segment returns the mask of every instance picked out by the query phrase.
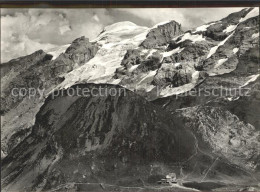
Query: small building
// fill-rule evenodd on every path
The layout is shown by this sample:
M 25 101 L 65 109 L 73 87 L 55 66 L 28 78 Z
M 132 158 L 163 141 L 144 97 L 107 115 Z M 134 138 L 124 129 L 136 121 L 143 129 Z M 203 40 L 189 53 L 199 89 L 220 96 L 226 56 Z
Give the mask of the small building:
M 166 184 L 177 183 L 176 178 L 177 180 L 176 175 L 175 173 L 168 173 L 170 174 L 166 175 L 167 176 L 156 183 L 161 184 Z

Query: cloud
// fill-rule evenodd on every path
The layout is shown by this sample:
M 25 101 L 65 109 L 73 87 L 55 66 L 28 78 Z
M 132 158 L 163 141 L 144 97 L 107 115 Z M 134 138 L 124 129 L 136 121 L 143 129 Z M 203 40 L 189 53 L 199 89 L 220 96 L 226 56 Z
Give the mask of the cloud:
M 7 9 L 3 9 L 1 17 L 1 61 L 5 62 L 13 58 L 29 54 L 39 49 L 46 50 L 61 45 L 67 44 L 71 42 L 75 39 L 81 36 L 85 36 L 91 39 L 95 38 L 105 26 L 112 23 L 113 21 L 112 17 L 108 15 L 106 9 L 91 9 L 93 10 L 85 9 L 19 9 L 13 10 Z
M 11 59 L 30 54 L 40 49 L 47 50 L 54 47 L 70 43 L 75 39 L 81 36 L 85 36 L 91 39 L 93 39 L 102 31 L 104 27 L 113 23 L 121 21 L 130 21 L 140 25 L 148 26 L 149 27 L 166 20 L 175 20 L 180 23 L 184 29 L 189 29 L 201 25 L 206 22 L 218 20 L 228 15 L 229 13 L 241 10 L 243 8 L 202 8 L 204 9 L 194 8 L 164 8 L 158 9 L 142 8 L 122 8 L 120 9 L 1 9 L 1 61 L 5 62 Z
M 150 21 L 151 25 L 154 25 L 158 23 L 162 22 L 166 20 L 174 20 L 178 22 L 182 25 L 183 28 L 188 29 L 193 28 L 208 22 L 218 20 L 225 17 L 229 14 L 233 12 L 239 11 L 243 8 L 165 8 L 161 9 L 153 8 L 139 8 L 135 9 L 119 9 L 119 11 L 124 11 L 132 14 L 139 17 L 139 18 L 144 19 Z

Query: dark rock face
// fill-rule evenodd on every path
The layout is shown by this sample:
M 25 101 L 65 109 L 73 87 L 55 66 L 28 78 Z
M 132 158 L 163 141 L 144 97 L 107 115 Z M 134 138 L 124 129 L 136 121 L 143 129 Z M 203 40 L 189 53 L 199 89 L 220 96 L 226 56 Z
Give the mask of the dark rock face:
M 158 71 L 154 78 L 153 83 L 158 86 L 160 86 L 160 87 L 169 85 L 175 87 L 177 87 L 191 82 L 191 74 L 186 72 L 185 70 L 176 68 L 173 64 L 163 64 L 163 65 Z
M 115 74 L 115 78 L 119 78 L 121 76 L 126 75 L 128 79 L 130 79 L 137 75 L 142 75 L 143 73 L 147 73 L 147 72 L 156 70 L 160 68 L 162 64 L 162 56 L 158 53 L 160 52 L 156 52 L 151 55 L 147 57 L 147 55 L 140 55 L 140 50 L 128 50 L 122 62 L 123 67 L 117 69 Z M 134 71 L 130 71 L 132 66 L 135 66 L 133 65 L 138 65 Z
M 44 88 L 48 89 L 52 86 L 60 82 L 61 78 L 57 77 L 60 75 L 69 72 L 75 68 L 77 64 L 82 64 L 82 62 L 86 62 L 90 59 L 93 58 L 97 51 L 97 46 L 90 43 L 84 36 L 80 38 L 75 40 L 67 50 L 65 54 L 61 54 L 58 58 L 52 61 L 52 55 L 48 54 L 41 50 L 37 51 L 33 54 L 10 61 L 1 65 L 1 78 L 7 75 L 12 76 L 7 80 L 9 81 L 5 80 L 4 85 L 1 91 L 4 93 L 4 96 L 11 95 L 10 91 L 14 88 L 23 88 L 21 87 L 30 88 Z M 13 101 L 6 101 L 2 110 L 5 111 L 12 109 L 12 103 L 17 104 L 16 99 L 18 98 L 6 97 Z M 74 59 L 78 56 L 79 60 Z M 24 98 L 20 98 L 21 100 Z
M 199 84 L 208 75 L 215 75 L 229 73 L 235 70 L 240 61 L 239 57 L 243 55 L 247 50 L 256 48 L 257 44 L 258 38 L 252 38 L 252 35 L 257 33 L 259 23 L 257 17 L 253 17 L 242 22 L 240 22 L 241 17 L 243 17 L 253 9 L 245 9 L 240 12 L 229 16 L 227 18 L 209 25 L 205 31 L 189 31 L 175 39 L 171 38 L 162 42 L 166 43 L 153 43 L 152 46 L 143 46 L 149 42 L 161 42 L 160 34 L 157 30 L 161 27 L 168 29 L 166 26 L 170 26 L 173 22 L 153 28 L 147 36 L 147 39 L 141 44 L 139 49 L 129 50 L 126 54 L 122 62 L 122 68 L 118 68 L 116 72 L 115 78 L 123 78 L 122 85 L 130 81 L 137 75 L 150 72 L 157 70 L 156 74 L 152 80 L 152 84 L 161 87 L 165 86 L 178 87 L 192 82 L 192 74 L 196 71 L 201 71 L 199 81 L 195 84 Z M 150 57 L 143 53 L 143 48 L 154 48 L 152 54 L 150 52 Z M 129 70 L 133 65 L 139 65 L 133 71 Z M 230 26 L 234 28 L 233 30 L 224 31 Z M 164 52 L 172 52 L 172 54 L 167 54 L 163 57 Z M 156 39 L 156 41 L 149 40 L 148 37 Z M 167 48 L 159 47 L 163 45 L 167 45 Z M 211 51 L 213 54 L 209 55 Z M 167 35 L 162 35 L 167 37 Z
M 259 78 L 245 86 L 244 84 L 249 80 L 251 76 L 257 76 L 259 73 L 259 46 L 258 44 L 259 38 L 251 38 L 259 32 L 259 21 L 257 17 L 253 17 L 245 21 L 237 24 L 241 17 L 232 15 L 233 19 L 234 25 L 238 24 L 234 30 L 225 34 L 222 32 L 228 26 L 220 27 L 226 23 L 217 23 L 208 27 L 204 35 L 210 38 L 206 43 L 207 49 L 201 49 L 200 61 L 196 62 L 194 66 L 196 70 L 201 71 L 210 72 L 212 69 L 219 72 L 223 69 L 225 74 L 221 73 L 215 76 L 208 76 L 202 83 L 197 85 L 194 89 L 196 95 L 187 94 L 179 95 L 166 98 L 162 98 L 155 101 L 153 103 L 161 106 L 165 109 L 176 115 L 183 118 L 183 122 L 188 127 L 194 130 L 194 133 L 199 140 L 199 146 L 206 151 L 216 151 L 224 158 L 229 160 L 231 164 L 235 164 L 251 172 L 257 178 L 259 178 L 259 153 L 257 152 L 259 147 L 259 106 Z M 231 36 L 224 43 L 219 46 L 216 51 L 211 57 L 206 58 L 208 50 L 219 44 L 210 39 L 220 41 L 227 38 L 226 34 Z M 186 44 L 191 43 L 183 41 L 181 46 L 177 41 L 170 42 L 170 48 L 174 49 L 180 46 L 184 48 L 183 52 L 186 48 Z M 217 69 L 215 69 L 218 59 L 228 59 Z M 244 90 L 243 94 L 248 91 L 248 96 L 241 96 L 238 92 L 239 89 Z M 166 59 L 168 63 L 172 63 L 172 56 Z M 231 91 L 230 95 L 220 94 L 226 91 Z M 212 30 L 215 35 L 211 36 L 207 35 Z M 193 46 L 197 46 L 201 42 L 196 42 Z M 176 57 L 176 61 L 182 61 Z M 211 93 L 214 91 L 215 95 L 206 93 Z M 202 51 L 205 50 L 204 57 Z M 232 89 L 237 91 L 232 93 Z M 179 56 L 182 54 L 175 54 Z
M 230 73 L 235 70 L 245 55 L 250 50 L 258 49 L 258 39 L 257 35 L 259 22 L 257 17 L 253 17 L 241 22 L 241 19 L 253 9 L 249 9 L 243 9 L 242 11 L 232 14 L 225 19 L 208 24 L 205 30 L 188 31 L 183 35 L 167 40 L 166 39 L 164 44 L 157 43 L 155 46 L 144 46 L 144 43 L 150 39 L 148 38 L 142 43 L 138 49 L 130 50 L 127 52 L 122 62 L 122 66 L 116 70 L 115 79 L 122 79 L 121 85 L 129 84 L 127 83 L 136 81 L 134 80 L 140 78 L 143 73 L 152 74 L 156 71 L 151 79 L 150 84 L 162 87 L 168 86 L 173 87 L 179 87 L 192 82 L 194 86 L 199 84 L 204 80 L 207 75 L 212 76 Z M 169 26 L 171 24 L 169 23 L 151 29 L 147 36 L 153 37 L 152 34 L 156 40 L 161 41 L 160 34 L 152 31 L 157 31 L 161 27 Z M 192 76 L 200 71 L 199 78 Z M 255 61 L 258 57 L 256 52 L 249 55 L 255 54 Z M 146 51 L 151 47 L 154 49 Z M 149 97 L 146 98 L 154 98 L 153 96 Z M 252 37 L 256 34 L 256 38 Z M 251 70 L 255 70 L 254 66 Z M 254 64 L 248 64 L 253 66 Z
M 94 43 L 90 43 L 88 38 L 86 38 L 83 36 L 73 41 L 72 43 L 67 49 L 65 53 L 69 55 L 72 60 L 80 65 L 84 64 L 86 62 L 95 56 L 95 55 L 98 50 L 98 48 Z
M 84 64 L 88 61 L 93 58 L 98 50 L 98 46 L 93 43 L 90 43 L 88 38 L 86 38 L 83 36 L 73 41 L 71 45 L 67 48 L 67 50 L 56 59 L 54 61 L 51 66 L 52 70 L 52 76 L 54 77 L 64 73 L 65 72 L 69 72 L 71 71 L 78 66 L 80 66 Z
M 236 31 L 235 32 L 233 37 L 229 39 L 231 40 L 229 41 L 237 45 L 241 45 L 240 46 L 239 56 L 243 54 L 249 49 L 258 46 L 259 48 L 259 37 L 257 38 L 252 38 L 252 35 L 258 33 L 259 33 L 259 20 L 257 17 L 253 17 L 239 24 Z
M 258 152 L 258 148 L 260 147 L 259 139 L 260 133 L 259 131 L 255 131 L 254 127 L 249 124 L 245 124 L 240 121 L 239 118 L 228 111 L 224 109 L 219 107 L 200 106 L 198 107 L 189 108 L 179 111 L 180 116 L 184 116 L 185 117 L 184 121 L 188 127 L 194 130 L 194 132 L 197 136 L 197 138 L 202 138 L 202 147 L 208 145 L 233 163 L 245 168 L 246 169 L 256 171 L 259 167 L 259 161 L 260 157 Z
M 164 108 L 173 112 L 177 109 L 189 107 L 193 107 L 197 105 L 204 105 L 218 107 L 222 107 L 238 117 L 242 121 L 245 123 L 249 123 L 254 126 L 256 130 L 260 130 L 259 117 L 258 118 L 259 104 L 259 79 L 245 87 L 240 89 L 238 88 L 244 84 L 240 82 L 246 82 L 246 78 L 251 75 L 257 75 L 259 68 L 259 48 L 255 47 L 250 49 L 243 54 L 239 57 L 239 61 L 235 70 L 228 74 L 211 77 L 208 76 L 201 84 L 194 88 L 195 95 L 187 94 L 182 94 L 175 96 L 155 100 L 154 103 L 159 105 L 164 106 Z M 226 97 L 233 98 L 231 101 L 229 101 Z M 239 89 L 244 95 L 238 95 L 240 94 Z M 224 97 L 220 98 L 222 93 Z M 211 94 L 214 91 L 215 95 Z M 225 95 L 226 91 L 229 94 Z
M 156 28 L 151 29 L 151 30 L 147 35 L 146 40 L 143 42 L 142 42 L 141 46 L 145 48 L 152 48 L 160 46 L 165 45 L 169 42 L 175 37 L 182 34 L 183 33 L 180 24 L 174 21 L 171 21 L 171 22 L 157 26 Z
M 118 79 L 121 76 L 125 75 L 129 75 L 132 74 L 128 71 L 132 66 L 141 64 L 143 61 L 144 60 L 145 60 L 143 56 L 140 55 L 141 51 L 137 49 L 129 49 L 131 50 L 127 50 L 127 52 L 124 57 L 121 63 L 122 67 L 121 68 L 117 68 L 115 74 L 114 78 Z
M 227 101 L 220 99 L 214 101 L 210 101 L 207 105 L 212 106 L 216 107 L 217 106 L 222 107 L 227 110 L 236 115 L 239 119 L 245 123 L 249 123 L 254 126 L 257 131 L 260 131 L 260 127 L 259 114 L 260 111 L 258 106 L 260 105 L 260 79 L 256 80 L 258 81 L 252 83 L 252 84 L 245 87 L 244 88 L 245 95 L 243 96 L 237 97 L 237 99 L 231 101 Z
M 9 62 L 1 64 L 1 78 L 8 74 L 12 70 L 15 72 L 19 72 L 27 70 L 30 67 L 37 64 L 38 63 L 46 61 L 51 60 L 52 56 L 48 54 L 47 54 L 42 50 L 40 50 L 35 52 L 30 55 L 26 56 L 11 60 Z M 23 65 L 20 64 L 22 63 Z
M 137 70 L 138 70 L 142 72 L 152 71 L 160 68 L 161 64 L 162 56 L 160 54 L 156 53 L 152 55 L 148 58 L 148 59 L 142 62 L 137 68 Z
M 259 70 L 259 49 L 257 44 L 254 48 L 247 47 L 245 51 L 235 53 L 239 55 L 236 68 L 230 73 L 207 78 L 193 90 L 198 92 L 194 95 L 187 94 L 164 98 L 154 101 L 155 104 L 162 106 L 174 114 L 179 114 L 186 126 L 194 129 L 197 138 L 201 138 L 202 143 L 201 147 L 210 145 L 214 150 L 212 151 L 217 151 L 232 163 L 249 170 L 253 170 L 253 174 L 259 179 L 259 154 L 257 151 L 259 144 L 259 110 L 257 106 L 259 105 L 259 79 L 252 82 L 244 88 L 244 94 L 248 91 L 248 96 L 241 96 L 238 92 L 239 88 L 249 79 L 248 76 L 257 75 Z M 227 46 L 224 45 L 215 53 L 220 54 L 229 54 L 227 50 Z M 233 90 L 238 90 L 230 94 L 221 96 L 221 91 L 226 90 Z M 246 32 L 249 39 L 255 32 L 252 26 L 253 32 Z M 235 38 L 231 37 L 226 43 L 232 43 Z M 225 132 L 227 138 L 221 137 L 221 132 Z M 215 95 L 207 94 L 207 91 L 211 93 L 214 90 Z M 251 22 L 256 18 L 251 18 L 246 23 Z M 248 138 L 254 143 L 246 142 L 247 138 Z M 248 40 L 244 39 L 241 45 Z M 242 30 L 245 32 L 242 28 L 238 28 L 238 31 Z M 205 141 L 210 142 L 205 145 Z M 237 32 L 233 33 L 235 37 Z M 218 145 L 215 141 L 220 142 Z M 213 149 L 206 149 L 210 151 Z
M 182 178 L 184 173 L 187 179 L 193 178 L 197 181 L 208 179 L 215 180 L 220 175 L 227 177 L 241 176 L 248 181 L 251 177 L 247 173 L 230 165 L 228 161 L 218 155 L 211 153 L 209 145 L 205 145 L 205 141 L 198 136 L 205 127 L 201 126 L 198 130 L 194 127 L 199 124 L 197 120 L 185 120 L 185 128 L 179 123 L 183 116 L 179 119 L 176 114 L 172 115 L 168 112 L 137 95 L 121 88 L 105 85 L 73 85 L 73 89 L 77 89 L 105 87 L 109 90 L 114 89 L 118 91 L 116 96 L 68 96 L 65 89 L 55 93 L 59 96 L 47 98 L 36 117 L 36 123 L 33 127 L 31 133 L 2 160 L 2 187 L 7 190 L 25 189 L 32 190 L 49 190 L 70 182 L 79 183 L 100 183 L 123 184 L 127 180 L 127 186 L 132 181 L 135 187 L 137 178 L 146 183 L 154 176 L 167 174 L 170 170 L 177 173 Z M 201 118 L 200 112 L 194 112 L 199 116 L 191 115 L 193 111 L 187 110 L 185 118 Z M 209 123 L 208 117 L 203 125 Z M 217 143 L 211 141 L 212 146 Z M 208 173 L 208 166 L 212 171 Z M 217 176 L 211 172 L 218 172 Z M 181 162 L 180 166 L 175 165 Z M 196 138 L 193 133 L 196 132 Z M 224 116 L 221 112 L 217 112 Z
M 230 33 L 225 33 L 224 30 L 230 25 L 236 25 L 238 24 L 240 19 L 246 16 L 253 8 L 249 8 L 251 9 L 244 9 L 241 11 L 234 13 L 232 13 L 218 22 L 208 27 L 206 31 L 203 32 L 203 35 L 208 37 L 212 39 L 217 41 L 221 41 L 225 39 L 228 35 Z
M 208 27 L 208 29 L 204 32 L 202 32 L 203 35 L 212 39 L 216 41 L 221 41 L 225 39 L 226 37 L 227 39 L 228 34 L 223 32 L 224 29 L 225 31 L 226 26 L 221 23 L 217 23 L 217 24 L 212 25 Z
M 237 24 L 241 18 L 243 18 L 254 8 L 250 8 L 248 9 L 244 9 L 238 12 L 232 13 L 230 14 L 226 17 L 220 20 L 220 21 L 225 23 L 228 24 Z
M 27 187 L 33 190 L 42 185 L 49 183 L 49 185 L 44 186 L 46 190 L 56 186 L 62 182 L 68 182 L 72 179 L 75 182 L 82 180 L 82 175 L 87 174 L 83 180 L 90 181 L 96 178 L 100 181 L 112 180 L 118 178 L 126 172 L 125 168 L 149 166 L 148 162 L 162 162 L 167 164 L 187 160 L 195 151 L 195 139 L 191 132 L 187 131 L 178 124 L 178 120 L 166 115 L 159 107 L 155 106 L 142 98 L 126 90 L 115 96 L 93 97 L 68 96 L 65 94 L 54 99 L 48 98 L 36 117 L 36 124 L 33 126 L 32 131 L 19 146 L 12 150 L 8 156 L 3 160 L 2 169 L 3 187 L 9 185 L 10 189 L 14 190 L 16 186 L 11 184 L 20 178 L 28 178 L 27 182 L 19 184 L 21 188 Z M 79 162 L 86 173 L 73 173 L 74 169 L 73 166 L 78 166 Z M 39 164 L 42 170 L 36 174 L 39 176 L 30 180 L 29 176 L 35 172 Z M 94 85 L 78 85 L 73 87 L 85 88 L 94 88 L 99 87 Z M 99 173 L 103 173 L 110 171 L 109 177 L 99 177 Z M 92 173 L 88 171 L 91 165 L 94 166 Z M 57 183 L 50 184 L 53 178 Z M 110 89 L 120 89 L 119 87 L 115 88 L 107 86 Z M 41 181 L 41 176 L 47 179 Z M 119 175 L 114 178 L 114 173 Z M 109 158 L 109 161 L 103 161 Z
M 24 116 L 30 116 L 30 121 L 27 117 L 21 118 L 25 123 L 20 123 L 18 130 L 22 132 L 12 135 L 5 135 L 2 137 L 3 145 L 2 149 L 3 149 L 7 152 L 17 145 L 20 142 L 12 142 L 11 144 L 7 144 L 3 141 L 7 141 L 12 137 L 11 141 L 22 141 L 24 137 L 28 134 L 28 130 L 32 123 L 26 123 L 32 121 L 39 107 L 42 103 L 49 92 L 64 80 L 62 76 L 94 57 L 98 49 L 96 45 L 89 42 L 84 36 L 75 40 L 68 49 L 54 60 L 52 60 L 52 55 L 48 54 L 41 50 L 37 51 L 33 54 L 10 61 L 1 65 L 1 81 L 3 82 L 1 86 L 1 115 L 6 115 L 8 117 L 15 114 L 15 111 L 23 111 Z M 24 95 L 18 95 L 20 90 L 24 90 Z M 17 127 L 16 122 L 11 125 L 16 127 L 9 127 L 8 129 Z M 34 95 L 31 99 L 29 96 L 29 92 Z M 5 119 L 2 121 L 8 124 Z M 25 112 L 30 110 L 27 114 Z M 35 111 L 30 111 L 32 109 Z
M 126 67 L 129 68 L 128 66 L 131 66 L 140 64 L 142 60 L 140 53 L 140 50 L 134 49 L 132 50 L 127 50 L 127 52 L 124 57 L 122 61 L 121 65 Z
M 58 82 L 59 82 L 58 78 L 50 78 L 51 71 L 50 66 L 52 56 L 47 54 L 42 51 L 37 51 L 31 55 L 19 58 L 15 61 L 11 61 L 3 65 L 6 66 L 13 66 L 14 68 L 6 72 L 5 76 L 1 76 L 1 112 L 3 125 L 1 128 L 2 133 L 1 137 L 2 145 L 1 149 L 7 153 L 17 145 L 30 133 L 31 127 L 31 122 L 33 121 L 34 115 L 33 113 L 37 114 L 38 107 L 36 106 L 40 106 L 43 99 L 40 94 L 45 88 L 47 92 L 51 86 L 54 86 Z M 15 118 L 17 113 L 20 114 L 18 119 Z M 29 97 L 29 94 L 35 95 L 33 97 Z M 23 90 L 22 92 L 19 90 Z M 2 71 L 2 65 L 1 68 Z
M 215 55 L 214 53 L 211 57 L 210 57 L 200 61 L 198 64 L 199 67 L 206 71 L 213 69 L 216 63 L 219 59 L 227 58 L 228 60 L 220 67 L 223 69 L 218 69 L 219 72 L 222 73 L 226 71 L 226 73 L 233 71 L 237 68 L 238 63 L 243 61 L 244 59 L 240 56 L 247 57 L 243 54 L 246 52 L 250 54 L 249 55 L 255 54 L 257 58 L 257 53 L 253 52 L 254 53 L 249 53 L 249 49 L 253 50 L 254 49 L 258 49 L 258 42 L 259 38 L 252 38 L 252 35 L 257 33 L 258 31 L 259 25 L 259 21 L 257 17 L 253 17 L 239 24 L 238 25 L 233 33 L 234 34 L 229 34 L 230 36 L 226 38 L 225 43 L 217 48 Z M 234 49 L 235 48 L 239 49 L 237 53 L 234 54 L 232 50 Z
M 4 74 L 0 77 L 5 78 L 6 75 L 11 77 L 3 81 L 3 85 L 1 90 L 2 94 L 2 101 L 3 101 L 1 109 L 3 114 L 12 109 L 14 106 L 19 104 L 23 99 L 23 97 L 14 97 L 12 94 L 12 88 L 35 88 L 43 87 L 43 82 L 40 75 L 44 75 L 45 69 L 44 71 L 45 66 L 48 66 L 51 61 L 52 56 L 47 54 L 41 50 L 27 56 L 17 59 L 1 65 L 1 70 Z
M 169 45 L 169 47 L 180 47 L 184 49 L 179 53 L 176 53 L 164 59 L 168 62 L 178 63 L 179 62 L 185 62 L 189 63 L 189 62 L 193 63 L 197 63 L 204 58 L 205 54 L 210 50 L 210 44 L 207 42 L 197 42 L 196 44 L 191 41 L 187 40 L 181 42 L 176 45 L 175 45 L 176 43 L 175 42 L 171 42 Z

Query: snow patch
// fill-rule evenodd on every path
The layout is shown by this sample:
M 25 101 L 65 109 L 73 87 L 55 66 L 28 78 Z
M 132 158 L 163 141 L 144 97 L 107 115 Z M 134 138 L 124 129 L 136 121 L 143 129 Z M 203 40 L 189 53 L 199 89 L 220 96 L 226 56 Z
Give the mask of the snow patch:
M 233 100 L 232 97 L 227 97 L 227 100 L 232 101 Z
M 143 89 L 147 92 L 149 92 L 154 88 L 156 87 L 150 83 L 152 82 L 154 76 L 156 75 L 157 71 L 157 69 L 153 71 L 150 71 L 146 74 L 144 74 L 141 80 L 137 83 L 135 87 L 136 87 L 136 90 L 139 90 Z
M 179 49 L 181 48 L 179 47 L 176 48 L 168 52 L 161 53 L 163 54 L 163 58 L 166 57 L 170 56 L 176 53 L 180 53 L 184 48 Z
M 234 55 L 235 54 L 239 51 L 239 48 L 234 48 L 233 51 Z
M 140 54 L 143 55 L 144 55 L 149 52 L 149 49 L 143 49 Z
M 245 17 L 240 19 L 239 22 L 242 22 L 250 18 L 254 17 L 259 16 L 259 7 L 256 7 L 250 11 Z
M 1 159 L 2 159 L 6 157 L 6 155 L 1 149 Z
M 179 67 L 181 64 L 180 63 L 176 63 L 174 64 L 175 68 Z
M 223 32 L 228 33 L 234 31 L 236 29 L 237 25 L 230 25 L 224 30 L 223 31 Z
M 239 87 L 241 88 L 247 86 L 248 84 L 257 80 L 257 79 L 260 75 L 260 74 L 256 74 L 258 75 L 252 75 L 248 77 L 250 79 L 243 85 Z
M 225 44 L 225 43 L 234 33 L 233 31 L 229 36 L 218 44 L 218 45 L 211 48 L 207 57 L 208 58 L 212 56 L 212 55 L 216 53 L 217 49 L 221 46 Z
M 259 32 L 254 34 L 253 33 L 252 38 L 256 38 L 259 37 Z
M 202 31 L 206 31 L 208 27 L 216 23 L 211 23 L 209 24 L 208 24 L 197 27 L 195 32 Z
M 219 59 L 217 63 L 214 67 L 214 68 L 218 68 L 220 66 L 229 59 L 227 58 L 223 58 L 225 59 Z
M 171 39 L 174 41 L 176 41 L 178 38 L 183 36 L 183 34 L 177 36 Z
M 182 42 L 186 40 L 191 40 L 193 43 L 197 41 L 203 41 L 206 39 L 204 38 L 203 38 L 202 34 L 194 34 L 196 35 L 189 33 L 185 33 L 182 37 L 180 41 L 176 42 L 178 43 Z
M 237 97 L 227 97 L 226 99 L 229 101 L 234 101 L 239 99 L 241 97 L 239 96 Z
M 133 65 L 132 67 L 127 70 L 130 72 L 131 72 L 135 70 L 139 65 Z
M 121 79 L 113 79 L 109 81 L 109 84 L 113 84 L 116 85 L 120 83 L 121 81 Z
M 218 45 L 211 48 L 207 57 L 208 58 L 212 56 L 214 53 L 215 55 L 215 53 L 219 46 Z
M 147 74 L 140 80 L 138 84 L 140 84 L 146 79 L 150 77 L 152 77 L 156 75 L 157 69 L 153 71 L 151 71 Z
M 153 53 L 154 53 L 158 50 L 154 49 L 152 49 L 148 52 L 150 53 L 146 56 L 146 59 L 153 55 Z
M 149 92 L 154 88 L 156 87 L 153 85 L 144 85 L 145 90 L 148 92 Z
M 199 71 L 194 71 L 196 72 L 192 73 L 192 82 L 196 82 L 196 81 L 199 77 Z

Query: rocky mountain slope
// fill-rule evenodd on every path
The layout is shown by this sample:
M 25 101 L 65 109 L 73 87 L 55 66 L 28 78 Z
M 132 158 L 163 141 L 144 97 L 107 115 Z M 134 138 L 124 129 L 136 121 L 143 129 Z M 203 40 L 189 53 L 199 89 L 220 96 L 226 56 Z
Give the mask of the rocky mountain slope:
M 98 97 L 81 97 L 77 96 L 73 97 L 65 95 L 54 99 L 48 98 L 37 115 L 35 124 L 30 135 L 18 146 L 3 160 L 3 171 L 4 184 L 7 183 L 7 190 L 19 190 L 21 187 L 21 179 L 28 184 L 23 183 L 22 185 L 33 188 L 41 186 L 47 189 L 61 183 L 54 183 L 60 181 L 73 182 L 86 181 L 93 182 L 119 179 L 121 175 L 125 175 L 127 170 L 131 167 L 136 167 L 137 171 L 146 170 L 145 166 L 149 168 L 149 163 L 156 162 L 179 162 L 189 158 L 190 154 L 195 153 L 195 139 L 192 134 L 184 129 L 173 119 L 170 116 L 166 119 L 163 112 L 157 107 L 133 93 L 127 92 L 126 96 L 120 94 L 116 96 Z M 108 176 L 103 175 L 106 172 L 110 172 Z M 186 139 L 192 141 L 187 144 Z M 72 160 L 76 164 L 70 164 Z M 77 86 L 84 87 L 86 85 L 79 85 Z M 31 177 L 38 174 L 38 177 Z M 15 162 L 12 158 L 16 158 Z
M 84 37 L 78 38 L 70 44 L 45 52 L 41 50 L 27 56 L 15 59 L 1 65 L 1 130 L 2 186 L 5 191 L 22 190 L 48 190 L 70 183 L 107 183 L 126 186 L 151 185 L 170 172 L 175 172 L 182 182 L 187 181 L 203 182 L 207 181 L 220 182 L 227 184 L 257 185 L 260 180 L 259 156 L 260 140 L 259 109 L 260 99 L 259 22 L 259 8 L 247 8 L 234 13 L 221 20 L 209 23 L 184 33 L 179 22 L 171 21 L 158 24 L 151 28 L 138 26 L 130 22 L 121 22 L 106 27 L 97 38 L 91 41 Z M 89 97 L 61 95 L 56 98 L 52 98 L 53 93 L 60 93 L 71 88 L 96 88 L 97 86 L 119 89 L 123 87 L 127 89 L 125 95 Z M 13 89 L 24 91 L 18 96 L 14 95 Z M 28 91 L 36 94 L 29 98 Z
M 73 41 L 71 45 L 67 48 L 66 52 L 61 54 L 56 58 L 49 54 L 41 50 L 27 56 L 12 60 L 9 62 L 1 65 L 1 115 L 3 115 L 1 122 L 1 136 L 2 150 L 7 152 L 11 149 L 30 132 L 31 127 L 35 121 L 35 117 L 40 107 L 44 102 L 46 95 L 65 79 L 59 75 L 66 74 L 94 57 L 98 48 L 95 44 L 91 43 L 84 36 Z M 23 131 L 17 135 L 17 130 Z M 8 144 L 5 142 L 11 140 Z
M 151 103 L 139 96 L 129 91 L 123 92 L 119 90 L 117 96 L 101 96 L 97 97 L 69 96 L 66 91 L 56 98 L 48 97 L 36 117 L 36 123 L 32 128 L 32 132 L 2 160 L 2 185 L 6 191 L 27 190 L 49 190 L 65 183 L 108 183 L 129 185 L 132 181 L 135 185 L 138 178 L 146 183 L 153 181 L 153 177 L 158 178 L 170 171 L 180 172 L 181 166 L 185 179 L 216 179 L 216 175 L 206 174 L 209 166 L 216 164 L 212 169 L 228 178 L 232 176 L 232 182 L 236 177 L 241 176 L 240 183 L 242 179 L 252 180 L 251 176 L 245 171 L 237 169 L 231 165 L 226 159 L 218 157 L 211 152 L 215 147 L 205 149 L 198 141 L 191 130 L 184 126 L 178 118 L 168 114 L 160 107 Z M 90 88 L 107 85 L 82 85 L 75 85 L 71 88 Z M 107 86 L 108 89 L 113 89 L 113 86 Z M 226 170 L 221 170 L 223 165 Z M 211 142 L 217 145 L 216 141 Z

